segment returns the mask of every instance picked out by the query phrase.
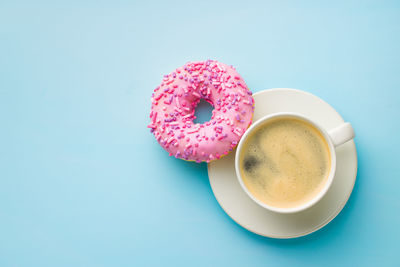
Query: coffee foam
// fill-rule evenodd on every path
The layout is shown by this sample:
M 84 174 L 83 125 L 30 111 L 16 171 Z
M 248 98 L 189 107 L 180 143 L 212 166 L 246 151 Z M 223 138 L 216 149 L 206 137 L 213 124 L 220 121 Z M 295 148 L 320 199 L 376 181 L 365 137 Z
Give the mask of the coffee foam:
M 314 197 L 321 190 L 327 179 L 330 169 L 330 158 L 329 147 L 321 133 L 313 126 L 307 123 L 297 119 L 287 118 L 278 118 L 259 126 L 245 141 L 243 145 L 240 161 L 240 169 L 244 184 L 253 196 L 268 205 L 283 208 L 295 207 L 304 204 Z

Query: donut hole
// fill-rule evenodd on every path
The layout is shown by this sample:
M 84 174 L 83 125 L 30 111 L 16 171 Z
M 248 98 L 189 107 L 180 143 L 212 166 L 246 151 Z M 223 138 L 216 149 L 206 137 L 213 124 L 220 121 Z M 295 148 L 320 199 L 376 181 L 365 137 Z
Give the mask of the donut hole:
M 211 120 L 212 115 L 213 107 L 210 103 L 203 99 L 200 99 L 200 100 L 195 109 L 195 118 L 193 122 L 202 124 L 206 122 Z

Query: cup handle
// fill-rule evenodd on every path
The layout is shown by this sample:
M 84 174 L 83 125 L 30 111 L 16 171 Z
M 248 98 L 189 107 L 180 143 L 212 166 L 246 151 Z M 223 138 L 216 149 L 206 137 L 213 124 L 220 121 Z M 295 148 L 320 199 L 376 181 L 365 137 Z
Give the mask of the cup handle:
M 352 139 L 356 136 L 353 129 L 350 123 L 347 122 L 329 131 L 328 132 L 328 133 L 331 138 L 332 142 L 335 147 L 339 146 Z

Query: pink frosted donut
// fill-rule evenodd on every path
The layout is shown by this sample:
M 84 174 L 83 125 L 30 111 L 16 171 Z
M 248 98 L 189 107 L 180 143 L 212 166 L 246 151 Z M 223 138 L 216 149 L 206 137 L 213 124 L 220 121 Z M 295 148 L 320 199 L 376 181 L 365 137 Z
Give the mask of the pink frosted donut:
M 204 161 L 209 162 L 229 153 L 235 147 L 245 131 L 251 125 L 254 108 L 254 100 L 250 91 L 242 78 L 233 67 L 213 60 L 209 60 L 201 62 L 190 62 L 164 77 L 160 86 L 155 89 L 151 99 L 152 104 L 150 116 L 151 121 L 148 126 L 161 146 L 172 156 L 186 160 L 200 162 Z M 193 123 L 195 108 L 202 97 L 214 107 L 211 120 L 203 124 Z

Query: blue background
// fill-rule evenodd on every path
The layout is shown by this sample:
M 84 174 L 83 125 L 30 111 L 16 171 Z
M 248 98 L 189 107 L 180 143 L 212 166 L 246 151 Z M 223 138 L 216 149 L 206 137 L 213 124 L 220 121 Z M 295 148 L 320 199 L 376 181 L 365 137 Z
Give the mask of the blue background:
M 162 2 L 140 1 L 83 1 L 59 3 L 35 1 L 0 1 L 0 266 L 228 266 L 323 266 L 399 266 L 400 210 L 399 118 L 400 114 L 400 1 L 232 1 Z M 337 218 L 320 231 L 305 237 L 292 240 L 275 240 L 258 236 L 243 229 L 231 220 L 218 205 L 210 188 L 205 164 L 189 163 L 169 157 L 156 142 L 147 127 L 151 92 L 160 82 L 163 75 L 191 60 L 203 60 L 209 58 L 234 65 L 253 91 L 276 87 L 298 88 L 313 93 L 327 101 L 354 125 L 359 159 L 359 170 L 355 189 L 347 205 Z

